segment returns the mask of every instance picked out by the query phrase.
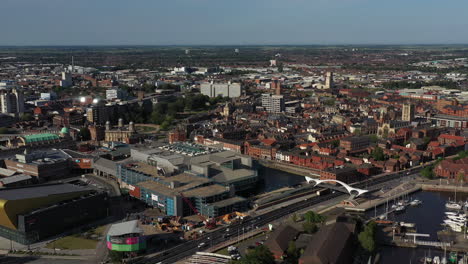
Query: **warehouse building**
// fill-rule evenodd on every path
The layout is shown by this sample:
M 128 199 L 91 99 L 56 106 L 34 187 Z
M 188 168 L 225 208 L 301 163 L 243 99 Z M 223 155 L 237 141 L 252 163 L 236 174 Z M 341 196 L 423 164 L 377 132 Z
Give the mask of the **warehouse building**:
M 23 153 L 14 155 L 15 157 L 7 159 L 4 162 L 7 169 L 15 172 L 32 176 L 36 181 L 41 182 L 62 178 L 70 172 L 71 165 L 69 160 L 70 156 L 61 150 L 41 151 L 30 152 L 27 148 Z
M 143 201 L 149 205 L 160 209 L 168 215 L 175 216 L 186 216 L 195 214 L 191 208 L 190 204 L 196 208 L 200 214 L 209 217 L 216 217 L 234 211 L 245 211 L 248 207 L 248 203 L 247 199 L 241 197 L 235 196 L 233 190 L 229 187 L 218 184 L 211 179 L 188 172 L 183 173 L 172 176 L 163 176 L 157 171 L 157 167 L 141 162 L 136 162 L 123 165 L 119 164 L 117 173 L 119 182 L 121 186 L 129 189 L 130 195 Z
M 0 189 L 0 236 L 17 242 L 23 244 L 31 244 L 47 238 L 102 218 L 106 216 L 108 212 L 108 203 L 107 194 L 103 192 L 97 192 L 91 189 L 70 184 L 50 184 L 46 185 L 37 185 L 30 187 Z
M 219 184 L 233 188 L 235 192 L 245 191 L 256 187 L 258 180 L 258 175 L 256 170 L 252 170 L 252 161 L 251 157 L 239 154 L 229 151 L 222 151 L 224 152 L 212 153 L 212 154 L 195 157 L 191 159 L 191 171 L 198 174 L 211 179 Z

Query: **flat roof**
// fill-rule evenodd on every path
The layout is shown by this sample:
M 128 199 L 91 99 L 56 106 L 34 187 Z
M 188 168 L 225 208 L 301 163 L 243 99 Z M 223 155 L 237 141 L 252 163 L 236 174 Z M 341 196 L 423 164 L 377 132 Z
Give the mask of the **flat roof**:
M 110 228 L 107 235 L 112 236 L 120 236 L 128 234 L 137 233 L 143 233 L 142 229 L 138 227 L 138 220 L 131 220 L 133 221 L 129 221 L 116 224 L 113 224 Z
M 61 194 L 68 193 L 88 191 L 93 190 L 89 188 L 66 183 L 61 183 L 55 184 L 32 186 L 17 188 L 0 189 L 0 199 L 7 200 L 16 200 L 36 198 Z
M 221 173 L 215 176 L 212 178 L 219 182 L 228 182 L 240 180 L 246 178 L 258 177 L 255 175 L 255 171 L 247 169 L 241 168 L 243 169 L 230 170 L 232 169 L 221 167 L 223 166 L 216 166 L 216 170 L 217 169 L 221 171 Z
M 1 182 L 4 184 L 8 184 L 18 182 L 25 180 L 33 179 L 32 178 L 32 177 L 28 175 L 23 174 L 19 174 L 19 175 L 10 176 L 10 177 L 1 178 L 0 181 Z
M 238 196 L 234 196 L 236 197 L 233 197 L 223 200 L 213 203 L 210 205 L 217 207 L 225 207 L 229 205 L 234 204 L 245 201 L 248 199 Z
M 224 193 L 228 191 L 227 190 L 226 187 L 221 185 L 215 184 L 207 186 L 206 186 L 193 189 L 186 191 L 183 193 L 185 196 L 192 197 L 202 197 L 211 196 Z
M 151 180 L 146 181 L 135 184 L 136 185 L 143 188 L 160 193 L 167 196 L 174 196 L 179 195 L 180 192 L 184 192 L 191 189 L 196 188 L 201 185 L 206 184 L 213 181 L 210 179 L 191 175 L 184 173 L 178 175 L 167 177 L 162 177 L 164 182 L 169 184 L 171 182 L 177 182 L 178 186 L 172 189 L 167 185 Z

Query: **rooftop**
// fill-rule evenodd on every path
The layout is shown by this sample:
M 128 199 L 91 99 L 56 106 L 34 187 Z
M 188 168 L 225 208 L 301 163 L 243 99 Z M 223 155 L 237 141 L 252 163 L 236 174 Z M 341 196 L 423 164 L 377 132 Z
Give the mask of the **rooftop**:
M 211 180 L 206 178 L 191 175 L 183 173 L 185 174 L 181 174 L 169 177 L 162 177 L 164 182 L 168 183 L 173 182 L 177 182 L 177 185 L 174 186 L 174 188 L 170 188 L 168 185 L 151 180 L 146 181 L 135 184 L 140 187 L 160 193 L 167 196 L 174 196 L 179 195 L 180 192 L 184 192 L 191 189 L 207 184 L 211 182 Z M 206 192 L 211 193 L 211 189 L 207 189 Z
M 5 200 L 16 200 L 37 198 L 47 196 L 57 195 L 61 194 L 79 192 L 86 191 L 90 191 L 91 189 L 71 184 L 65 184 L 60 184 L 38 185 L 28 187 L 14 188 L 4 189 L 0 190 L 0 199 Z
M 240 202 L 246 201 L 248 199 L 238 196 L 234 196 L 236 197 L 233 197 L 216 202 L 211 204 L 212 205 L 215 207 L 226 207 L 226 206 Z
M 44 141 L 55 140 L 59 139 L 59 136 L 54 134 L 49 133 L 46 133 L 42 134 L 38 134 L 23 136 L 26 142 L 27 143 L 31 143 Z
M 120 236 L 128 234 L 141 233 L 142 233 L 142 231 L 138 226 L 138 220 L 131 220 L 133 221 L 129 221 L 116 224 L 113 224 L 110 228 L 107 235 L 110 236 Z

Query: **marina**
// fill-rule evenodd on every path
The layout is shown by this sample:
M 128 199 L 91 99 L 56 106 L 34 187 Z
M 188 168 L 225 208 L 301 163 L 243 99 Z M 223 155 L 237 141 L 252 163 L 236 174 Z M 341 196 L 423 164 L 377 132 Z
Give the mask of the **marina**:
M 447 263 L 459 263 L 460 259 L 464 258 L 466 252 L 468 252 L 468 241 L 462 231 L 465 230 L 466 222 L 466 215 L 463 210 L 450 209 L 455 200 L 455 193 L 449 192 L 440 192 L 420 191 L 407 196 L 403 199 L 392 201 L 384 205 L 376 207 L 372 210 L 368 210 L 365 214 L 368 219 L 377 219 L 376 222 L 380 222 L 382 227 L 378 240 L 381 244 L 380 257 L 380 263 L 425 263 L 420 261 L 425 258 L 431 258 L 431 263 L 442 263 L 445 254 Z M 467 193 L 457 193 L 457 201 L 463 209 L 468 196 Z M 451 254 L 457 253 L 457 262 L 449 262 L 447 257 Z M 401 212 L 395 209 L 402 206 L 405 208 Z

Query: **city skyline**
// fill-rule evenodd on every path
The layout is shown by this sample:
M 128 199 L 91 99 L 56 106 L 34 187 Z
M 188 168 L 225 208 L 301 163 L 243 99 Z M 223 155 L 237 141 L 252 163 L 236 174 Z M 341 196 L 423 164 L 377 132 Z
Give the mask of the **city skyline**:
M 277 0 L 269 1 L 256 0 L 231 2 L 206 0 L 201 1 L 181 0 L 162 3 L 144 0 L 133 3 L 122 1 L 100 1 L 96 3 L 86 0 L 73 2 L 57 0 L 33 1 L 29 0 L 11 1 L 2 1 L 4 14 L 0 19 L 0 23 L 8 26 L 0 28 L 0 33 L 5 37 L 0 42 L 0 46 L 32 46 L 105 45 L 327 45 L 436 44 L 468 44 L 468 35 L 464 34 L 468 24 L 462 12 L 468 8 L 468 3 L 460 0 L 451 1 L 450 5 L 443 1 L 437 0 L 408 2 L 400 0 L 390 2 L 361 0 L 337 1 L 307 1 L 297 0 L 285 2 Z

